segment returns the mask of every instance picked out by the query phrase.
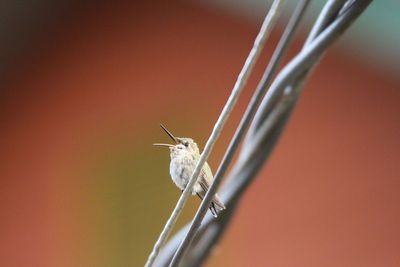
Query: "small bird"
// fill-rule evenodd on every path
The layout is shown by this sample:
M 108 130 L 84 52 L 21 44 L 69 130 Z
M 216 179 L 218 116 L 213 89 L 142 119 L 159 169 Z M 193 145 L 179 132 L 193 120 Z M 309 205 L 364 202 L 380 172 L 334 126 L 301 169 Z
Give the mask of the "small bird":
M 164 125 L 160 124 L 161 127 L 174 142 L 176 144 L 165 144 L 157 143 L 152 145 L 169 147 L 171 160 L 170 165 L 170 174 L 173 181 L 179 189 L 183 192 L 190 179 L 199 160 L 200 156 L 199 148 L 192 138 L 175 137 Z M 213 177 L 211 170 L 207 162 L 203 166 L 198 178 L 192 189 L 192 194 L 198 196 L 203 199 L 211 184 Z M 227 209 L 216 193 L 209 208 L 213 216 L 217 217 L 219 211 Z

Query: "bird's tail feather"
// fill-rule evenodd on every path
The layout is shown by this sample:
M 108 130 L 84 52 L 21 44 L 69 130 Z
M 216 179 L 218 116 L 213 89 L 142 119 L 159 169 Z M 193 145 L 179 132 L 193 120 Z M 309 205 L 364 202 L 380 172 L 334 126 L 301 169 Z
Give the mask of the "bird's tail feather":
M 218 213 L 221 211 L 226 209 L 226 208 L 223 202 L 222 202 L 217 194 L 216 193 L 211 203 L 209 208 L 212 214 L 215 218 L 218 217 Z M 202 200 L 204 198 L 205 194 L 204 190 L 203 192 L 196 193 L 200 198 Z

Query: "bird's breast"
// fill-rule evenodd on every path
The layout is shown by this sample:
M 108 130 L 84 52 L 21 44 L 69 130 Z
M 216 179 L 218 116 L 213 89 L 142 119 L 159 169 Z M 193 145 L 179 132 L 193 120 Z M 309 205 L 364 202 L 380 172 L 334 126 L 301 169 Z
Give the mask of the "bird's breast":
M 170 169 L 170 174 L 173 181 L 181 190 L 185 190 L 184 189 L 188 183 L 196 165 L 197 161 L 196 161 L 189 157 L 177 157 L 172 159 L 171 158 Z

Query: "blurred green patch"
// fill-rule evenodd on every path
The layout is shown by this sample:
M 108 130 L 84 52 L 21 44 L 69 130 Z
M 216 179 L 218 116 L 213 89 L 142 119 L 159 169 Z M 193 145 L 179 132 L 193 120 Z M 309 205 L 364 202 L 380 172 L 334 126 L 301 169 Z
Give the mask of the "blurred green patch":
M 180 195 L 180 191 L 174 185 L 169 175 L 169 151 L 151 146 L 154 140 L 144 140 L 135 143 L 130 140 L 122 139 L 104 147 L 97 151 L 95 156 L 91 157 L 92 162 L 84 167 L 84 172 L 89 176 L 85 191 L 87 195 L 87 202 L 82 208 L 85 227 L 87 231 L 89 262 L 95 266 L 142 266 L 151 250 L 153 245 L 157 238 L 175 205 Z M 199 203 L 199 199 L 192 197 L 178 223 L 176 230 L 189 221 Z

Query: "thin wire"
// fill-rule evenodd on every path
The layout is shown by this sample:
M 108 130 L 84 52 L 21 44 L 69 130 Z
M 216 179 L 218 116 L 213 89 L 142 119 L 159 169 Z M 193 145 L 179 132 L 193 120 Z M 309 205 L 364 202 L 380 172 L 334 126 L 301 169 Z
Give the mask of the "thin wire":
M 179 263 L 193 240 L 196 233 L 204 217 L 220 183 L 226 171 L 241 140 L 243 135 L 249 124 L 255 112 L 258 105 L 266 91 L 271 80 L 278 67 L 280 62 L 290 43 L 309 2 L 309 0 L 299 2 L 291 17 L 283 34 L 276 48 L 266 69 L 262 79 L 257 88 L 244 114 L 224 156 L 217 171 L 213 182 L 201 204 L 190 226 L 189 230 L 177 250 L 170 264 L 170 267 L 178 266 Z
M 188 198 L 204 164 L 212 150 L 213 146 L 218 138 L 228 117 L 229 117 L 236 102 L 247 81 L 250 74 L 261 52 L 265 42 L 283 7 L 284 0 L 275 0 L 262 25 L 260 31 L 255 40 L 254 44 L 233 88 L 232 92 L 223 109 L 216 123 L 190 179 L 175 207 L 170 217 L 166 223 L 147 260 L 145 267 L 151 267 L 155 260 L 162 246 L 172 230 Z

